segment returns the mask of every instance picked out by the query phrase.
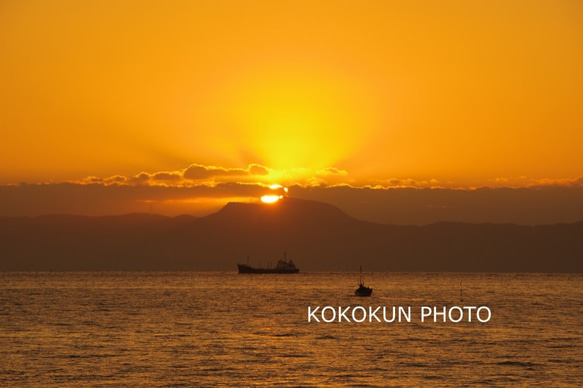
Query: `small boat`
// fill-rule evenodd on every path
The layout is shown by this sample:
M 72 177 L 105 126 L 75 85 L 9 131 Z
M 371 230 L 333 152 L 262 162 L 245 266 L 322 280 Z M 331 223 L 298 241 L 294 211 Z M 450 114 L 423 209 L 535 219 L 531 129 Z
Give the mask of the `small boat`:
M 299 268 L 297 268 L 291 259 L 289 260 L 286 259 L 286 254 L 284 251 L 284 258 L 279 260 L 274 268 L 260 268 L 252 267 L 248 264 L 237 264 L 238 268 L 239 274 L 245 273 L 250 274 L 293 274 L 299 272 Z
M 360 267 L 359 288 L 355 290 L 354 294 L 357 296 L 365 297 L 366 296 L 371 296 L 373 289 L 365 286 L 362 280 L 362 266 L 360 266 Z

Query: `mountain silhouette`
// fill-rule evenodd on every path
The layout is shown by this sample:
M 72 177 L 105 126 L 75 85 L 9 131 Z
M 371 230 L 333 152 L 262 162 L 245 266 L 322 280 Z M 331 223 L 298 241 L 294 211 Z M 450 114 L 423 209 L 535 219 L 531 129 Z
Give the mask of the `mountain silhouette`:
M 355 270 L 360 264 L 369 270 L 405 271 L 564 272 L 583 272 L 583 223 L 530 226 L 507 224 L 478 224 L 442 222 L 425 226 L 401 226 L 378 224 L 354 219 L 336 207 L 323 203 L 289 198 L 285 198 L 274 204 L 230 203 L 215 214 L 199 218 L 191 216 L 168 217 L 149 214 L 97 217 L 62 215 L 35 217 L 0 217 L 0 270 L 236 270 L 236 263 L 249 261 L 251 265 L 269 266 L 282 257 L 284 251 L 304 271 L 324 270 L 329 271 Z

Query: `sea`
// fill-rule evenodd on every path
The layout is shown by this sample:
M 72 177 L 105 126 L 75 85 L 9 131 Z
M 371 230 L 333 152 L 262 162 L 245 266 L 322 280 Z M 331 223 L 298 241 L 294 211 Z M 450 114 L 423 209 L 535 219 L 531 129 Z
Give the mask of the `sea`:
M 301 272 L 293 275 L 243 274 L 225 272 L 0 272 L 0 387 L 337 387 L 506 386 L 583 387 L 583 274 L 411 273 L 363 272 L 365 284 L 373 288 L 372 297 L 354 297 L 359 273 Z

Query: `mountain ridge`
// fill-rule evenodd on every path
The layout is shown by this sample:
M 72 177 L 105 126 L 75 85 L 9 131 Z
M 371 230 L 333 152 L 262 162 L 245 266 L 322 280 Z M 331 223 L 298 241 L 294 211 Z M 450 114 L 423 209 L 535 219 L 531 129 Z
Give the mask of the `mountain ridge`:
M 0 270 L 236 270 L 235 264 L 251 257 L 251 263 L 276 261 L 285 250 L 303 271 L 324 270 L 353 270 L 362 264 L 369 270 L 403 271 L 556 272 L 583 272 L 583 223 L 528 226 L 509 224 L 443 222 L 422 226 L 402 226 L 381 224 L 355 219 L 335 206 L 320 202 L 285 198 L 276 204 L 230 203 L 215 213 L 205 217 L 181 216 L 171 217 L 145 213 L 95 217 L 68 215 L 58 215 L 31 217 L 0 217 Z

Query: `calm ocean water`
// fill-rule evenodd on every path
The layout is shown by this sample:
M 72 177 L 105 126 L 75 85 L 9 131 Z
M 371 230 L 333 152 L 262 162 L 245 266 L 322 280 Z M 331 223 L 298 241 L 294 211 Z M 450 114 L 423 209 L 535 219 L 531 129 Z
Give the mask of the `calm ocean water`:
M 215 273 L 188 272 L 176 273 L 51 273 L 0 273 L 0 387 L 203 386 L 304 386 L 308 387 L 461 386 L 583 386 L 583 275 L 545 274 L 485 274 L 367 273 L 364 280 L 375 290 L 371 298 L 356 298 L 352 294 L 358 279 L 357 273 L 307 273 L 295 275 L 239 275 L 235 272 Z M 411 322 L 308 322 L 308 307 L 411 306 Z M 425 306 L 488 306 L 493 314 L 489 322 L 446 322 L 420 321 L 420 307 Z

